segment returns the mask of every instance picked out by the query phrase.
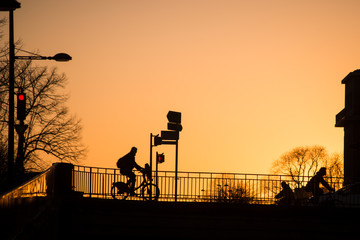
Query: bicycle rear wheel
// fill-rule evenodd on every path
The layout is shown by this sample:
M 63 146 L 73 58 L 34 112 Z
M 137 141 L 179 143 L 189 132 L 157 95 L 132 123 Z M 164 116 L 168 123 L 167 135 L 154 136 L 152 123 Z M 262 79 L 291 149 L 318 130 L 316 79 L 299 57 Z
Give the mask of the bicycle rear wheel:
M 121 200 L 125 200 L 128 196 L 128 192 L 119 192 L 117 187 L 114 184 L 111 189 L 111 195 L 114 199 Z
M 141 190 L 141 195 L 144 200 L 147 201 L 151 200 L 156 201 L 158 200 L 160 193 L 160 191 L 156 184 L 151 183 L 143 186 Z

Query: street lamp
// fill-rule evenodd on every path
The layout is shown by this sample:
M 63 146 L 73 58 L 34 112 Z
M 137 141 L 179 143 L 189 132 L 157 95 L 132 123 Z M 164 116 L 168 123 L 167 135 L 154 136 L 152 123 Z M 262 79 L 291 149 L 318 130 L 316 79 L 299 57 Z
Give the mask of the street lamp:
M 2 0 L 2 2 L 0 4 L 0 11 L 12 11 L 18 8 L 20 8 L 20 3 L 15 0 Z
M 72 60 L 72 57 L 69 55 L 65 53 L 57 53 L 59 54 L 55 54 L 53 57 L 49 57 L 46 59 L 58 61 L 61 62 L 66 62 Z

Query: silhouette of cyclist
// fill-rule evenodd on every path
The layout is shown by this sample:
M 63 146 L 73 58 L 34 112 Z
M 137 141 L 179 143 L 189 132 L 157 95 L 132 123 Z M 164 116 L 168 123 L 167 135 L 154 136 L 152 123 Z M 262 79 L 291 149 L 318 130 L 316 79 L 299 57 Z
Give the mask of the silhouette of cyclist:
M 312 193 L 315 199 L 318 199 L 319 196 L 323 194 L 323 190 L 319 187 L 320 183 L 326 188 L 330 191 L 334 191 L 334 189 L 324 180 L 323 176 L 327 175 L 326 174 L 326 168 L 324 167 L 322 167 L 310 180 L 305 187 L 305 188 L 307 191 Z
M 277 199 L 279 199 L 279 205 L 290 205 L 294 204 L 295 198 L 294 192 L 292 190 L 288 184 L 284 181 L 281 184 L 282 188 L 283 188 L 281 192 L 280 192 L 274 197 Z
M 134 191 L 136 180 L 135 173 L 134 175 L 133 168 L 135 168 L 140 171 L 143 172 L 145 168 L 140 167 L 135 161 L 135 156 L 137 152 L 137 148 L 136 147 L 132 147 L 130 152 L 128 153 L 117 161 L 117 167 L 120 168 L 120 173 L 128 177 L 128 181 L 130 190 L 130 195 L 134 195 Z

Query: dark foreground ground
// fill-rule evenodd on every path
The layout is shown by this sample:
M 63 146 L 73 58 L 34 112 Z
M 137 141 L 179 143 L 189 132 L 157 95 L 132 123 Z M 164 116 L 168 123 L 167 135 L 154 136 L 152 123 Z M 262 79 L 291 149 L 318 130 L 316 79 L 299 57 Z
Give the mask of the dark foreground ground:
M 0 208 L 0 239 L 117 239 L 225 239 L 229 238 L 234 239 L 360 239 L 360 209 L 321 208 L 315 207 L 293 207 L 250 205 L 242 205 L 203 203 L 182 203 L 123 201 L 81 198 L 50 199 L 42 198 L 36 198 L 18 205 L 14 208 Z

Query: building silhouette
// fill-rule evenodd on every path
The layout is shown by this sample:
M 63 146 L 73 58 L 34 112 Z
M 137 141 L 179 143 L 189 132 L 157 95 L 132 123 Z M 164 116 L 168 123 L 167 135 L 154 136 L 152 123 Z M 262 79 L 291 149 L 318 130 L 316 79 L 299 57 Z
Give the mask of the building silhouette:
M 356 70 L 351 72 L 342 80 L 342 84 L 345 84 L 345 108 L 336 115 L 336 122 L 335 127 L 344 127 L 344 185 L 346 185 L 360 181 L 360 70 Z

